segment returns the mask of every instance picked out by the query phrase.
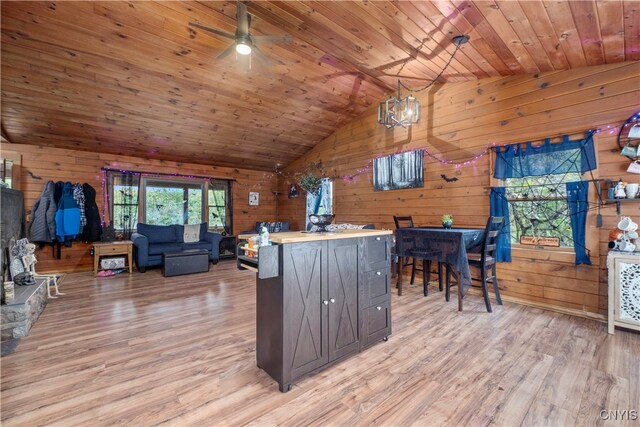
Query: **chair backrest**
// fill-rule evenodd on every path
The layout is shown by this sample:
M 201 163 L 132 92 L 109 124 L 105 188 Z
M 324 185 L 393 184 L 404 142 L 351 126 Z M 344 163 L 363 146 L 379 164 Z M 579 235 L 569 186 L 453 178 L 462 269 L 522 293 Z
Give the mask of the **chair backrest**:
M 483 262 L 486 258 L 491 257 L 495 259 L 498 238 L 500 234 L 504 224 L 504 217 L 489 217 L 486 225 L 482 252 L 482 256 Z
M 412 216 L 393 216 L 396 228 L 409 228 L 414 227 Z

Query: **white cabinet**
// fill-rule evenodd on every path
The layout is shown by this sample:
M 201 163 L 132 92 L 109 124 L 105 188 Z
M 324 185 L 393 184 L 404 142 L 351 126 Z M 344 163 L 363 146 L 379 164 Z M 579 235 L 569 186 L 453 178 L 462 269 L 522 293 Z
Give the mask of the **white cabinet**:
M 636 252 L 634 253 L 611 251 L 607 257 L 608 277 L 608 332 L 613 335 L 615 326 L 619 326 L 631 329 L 640 330 L 640 253 Z

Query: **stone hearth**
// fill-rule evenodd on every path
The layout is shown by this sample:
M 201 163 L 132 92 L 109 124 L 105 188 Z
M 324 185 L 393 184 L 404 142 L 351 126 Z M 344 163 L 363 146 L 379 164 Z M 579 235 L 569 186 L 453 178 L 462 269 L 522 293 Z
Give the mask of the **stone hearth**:
M 27 335 L 32 326 L 37 320 L 47 304 L 47 288 L 44 279 L 37 279 L 37 284 L 23 287 L 15 286 L 15 298 L 8 304 L 4 304 L 0 307 L 1 315 L 1 340 L 4 341 L 23 337 Z

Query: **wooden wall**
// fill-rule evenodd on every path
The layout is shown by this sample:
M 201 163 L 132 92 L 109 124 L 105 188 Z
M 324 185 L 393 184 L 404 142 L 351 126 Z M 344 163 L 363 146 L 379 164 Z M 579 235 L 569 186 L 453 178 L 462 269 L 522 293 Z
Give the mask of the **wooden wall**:
M 233 214 L 233 233 L 253 228 L 258 220 L 276 220 L 276 203 L 272 193 L 276 188 L 276 181 L 272 174 L 242 169 L 201 165 L 194 163 L 182 163 L 64 149 L 58 149 L 19 144 L 3 144 L 3 154 L 8 151 L 22 156 L 21 179 L 21 189 L 25 194 L 25 206 L 29 215 L 32 206 L 42 192 L 44 185 L 48 180 L 87 183 L 97 190 L 97 203 L 102 216 L 103 206 L 103 194 L 101 186 L 103 175 L 100 168 L 113 168 L 146 172 L 206 176 L 229 179 L 234 179 L 233 188 L 234 209 Z M 87 270 L 93 269 L 93 258 L 88 254 L 92 245 L 80 242 L 74 242 L 71 248 L 62 247 L 60 261 L 52 257 L 51 245 L 46 246 L 37 252 L 38 260 L 37 271 L 42 272 L 61 272 Z M 251 191 L 259 192 L 260 202 L 258 206 L 248 206 L 248 193 Z
M 596 138 L 599 166 L 596 176 L 640 182 L 640 176 L 625 173 L 629 162 L 620 156 L 616 140 L 618 126 L 640 108 L 640 62 L 628 62 L 565 71 L 437 85 L 424 92 L 416 93 L 422 105 L 422 116 L 419 123 L 406 130 L 401 128 L 387 129 L 378 124 L 375 109 L 371 109 L 357 120 L 343 127 L 289 167 L 289 171 L 301 170 L 311 161 L 321 160 L 331 175 L 341 177 L 352 174 L 366 166 L 373 157 L 410 149 L 425 148 L 433 156 L 446 161 L 463 161 L 483 152 L 489 145 L 519 142 L 596 128 L 602 129 Z M 425 186 L 419 189 L 373 192 L 371 170 L 350 182 L 336 179 L 334 211 L 337 222 L 374 223 L 379 227 L 394 229 L 392 215 L 412 215 L 417 225 L 439 225 L 441 214 L 452 213 L 455 225 L 484 227 L 489 210 L 490 156 L 486 155 L 471 165 L 458 168 L 438 162 L 431 156 L 425 156 Z M 618 221 L 614 206 L 603 207 L 604 227 L 595 228 L 595 212 L 589 216 L 588 245 L 591 249 L 593 266 L 574 266 L 573 254 L 546 250 L 513 250 L 513 263 L 504 263 L 499 266 L 502 294 L 509 299 L 586 314 L 606 313 L 606 261 L 608 234 Z M 292 221 L 299 229 L 304 225 L 304 197 L 289 199 L 283 197 L 280 206 L 280 219 Z M 622 213 L 640 219 L 640 204 L 624 204 Z M 284 192 L 291 180 L 281 179 L 280 188 Z M 440 175 L 459 178 L 454 182 L 446 182 Z

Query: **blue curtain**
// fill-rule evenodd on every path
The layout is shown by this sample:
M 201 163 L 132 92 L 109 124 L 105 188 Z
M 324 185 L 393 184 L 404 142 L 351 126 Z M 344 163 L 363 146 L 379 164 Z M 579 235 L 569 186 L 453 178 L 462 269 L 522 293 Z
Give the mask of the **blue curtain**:
M 570 172 L 584 173 L 597 168 L 593 138 L 593 131 L 589 131 L 584 139 L 571 141 L 565 134 L 562 142 L 552 144 L 550 139 L 546 139 L 540 147 L 534 147 L 530 141 L 524 145 L 520 144 L 514 144 L 496 148 L 496 161 L 494 175 L 496 179 L 517 178 L 522 178 L 526 176 L 539 176 L 553 174 L 564 174 Z
M 509 207 L 504 187 L 492 187 L 490 195 L 490 215 L 497 217 L 504 217 L 504 224 L 498 240 L 498 244 L 496 254 L 496 260 L 499 262 L 511 262 L 511 239 L 510 232 Z
M 586 222 L 588 207 L 588 182 L 580 181 L 566 183 L 567 198 L 569 209 L 576 259 L 575 264 L 592 264 L 586 250 Z

